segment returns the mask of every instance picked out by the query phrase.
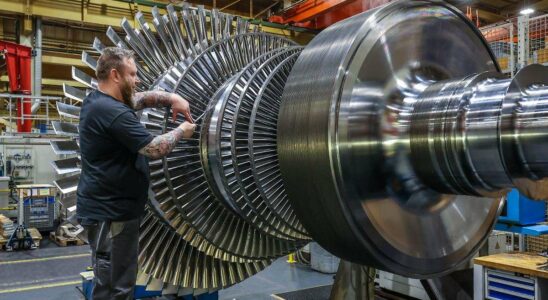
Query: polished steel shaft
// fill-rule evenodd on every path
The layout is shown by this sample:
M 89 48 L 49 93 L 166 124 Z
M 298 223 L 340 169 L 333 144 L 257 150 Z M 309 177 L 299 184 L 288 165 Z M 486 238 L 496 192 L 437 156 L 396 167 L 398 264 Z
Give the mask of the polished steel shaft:
M 516 187 L 524 194 L 533 199 L 548 199 L 548 189 L 542 188 L 545 183 L 541 180 L 548 176 L 548 166 L 544 151 L 548 145 L 548 133 L 546 129 L 546 80 L 547 71 L 545 67 L 533 65 L 521 70 L 514 79 L 506 79 L 496 73 L 482 73 L 462 79 L 443 81 L 430 85 L 413 106 L 410 129 L 412 165 L 423 182 L 440 193 L 490 197 L 506 194 L 510 188 Z

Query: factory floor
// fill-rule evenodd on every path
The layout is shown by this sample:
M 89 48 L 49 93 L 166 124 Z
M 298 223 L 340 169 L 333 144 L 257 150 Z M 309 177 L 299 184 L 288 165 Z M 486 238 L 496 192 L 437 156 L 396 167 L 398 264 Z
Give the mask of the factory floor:
M 80 246 L 58 247 L 49 240 L 44 239 L 39 249 L 30 251 L 8 252 L 0 251 L 0 300 L 14 299 L 19 300 L 32 300 L 36 299 L 47 300 L 69 300 L 84 299 L 83 295 L 75 288 L 81 286 L 81 278 L 79 274 L 90 264 L 89 245 Z M 274 262 L 271 266 L 254 276 L 230 288 L 220 291 L 219 298 L 230 300 L 273 300 L 272 294 L 280 293 L 327 285 L 331 285 L 333 281 L 333 274 L 324 274 L 313 271 L 308 267 L 287 264 L 285 257 Z

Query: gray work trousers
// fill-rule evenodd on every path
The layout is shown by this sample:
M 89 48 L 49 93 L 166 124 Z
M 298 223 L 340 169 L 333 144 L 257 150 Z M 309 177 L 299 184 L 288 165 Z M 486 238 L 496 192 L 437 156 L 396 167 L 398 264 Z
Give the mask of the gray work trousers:
M 136 281 L 138 266 L 138 249 L 139 231 L 140 219 L 119 222 L 109 221 L 88 221 L 82 222 L 83 227 L 86 229 L 88 239 L 92 252 L 92 261 L 94 273 L 94 284 L 92 295 L 92 300 L 129 299 L 134 299 L 134 288 Z

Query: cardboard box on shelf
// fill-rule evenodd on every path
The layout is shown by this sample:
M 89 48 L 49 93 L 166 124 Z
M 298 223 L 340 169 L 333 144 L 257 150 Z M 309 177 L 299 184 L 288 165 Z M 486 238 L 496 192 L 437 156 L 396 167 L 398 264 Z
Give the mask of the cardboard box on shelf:
M 498 57 L 497 60 L 502 71 L 507 70 L 509 67 L 509 57 Z
M 548 62 L 548 49 L 541 49 L 536 51 L 536 62 L 540 64 L 543 64 Z
M 15 229 L 15 225 L 12 220 L 0 214 L 0 236 L 7 239 L 12 234 Z

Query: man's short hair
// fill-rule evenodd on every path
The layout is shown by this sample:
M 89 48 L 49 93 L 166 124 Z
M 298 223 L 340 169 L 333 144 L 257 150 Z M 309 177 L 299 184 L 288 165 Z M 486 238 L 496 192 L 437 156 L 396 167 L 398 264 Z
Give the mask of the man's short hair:
M 108 79 L 110 71 L 113 69 L 115 69 L 122 73 L 124 66 L 124 59 L 134 59 L 134 52 L 130 50 L 124 49 L 117 47 L 106 47 L 103 51 L 98 61 L 96 71 L 96 76 L 99 81 L 103 81 Z

